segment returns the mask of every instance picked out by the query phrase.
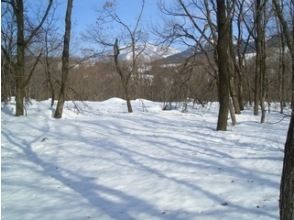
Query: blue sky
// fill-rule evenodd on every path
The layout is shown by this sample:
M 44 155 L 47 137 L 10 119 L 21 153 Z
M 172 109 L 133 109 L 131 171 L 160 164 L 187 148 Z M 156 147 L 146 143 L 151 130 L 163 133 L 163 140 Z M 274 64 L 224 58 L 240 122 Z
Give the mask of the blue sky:
M 80 34 L 86 31 L 90 26 L 95 25 L 96 19 L 98 15 L 98 11 L 101 10 L 106 0 L 74 0 L 74 3 L 72 15 L 72 32 L 73 40 L 80 43 L 79 44 L 88 45 L 82 42 L 80 38 Z M 141 0 L 117 0 L 117 13 L 123 21 L 127 23 L 128 25 L 132 25 L 138 15 L 141 5 Z M 142 22 L 143 26 L 147 29 L 151 28 L 152 25 L 160 24 L 162 20 L 160 12 L 157 5 L 159 0 L 145 0 L 145 6 L 142 18 Z M 58 18 L 58 25 L 62 33 L 64 29 L 64 19 L 67 2 L 66 0 L 57 0 L 58 6 L 56 11 L 56 15 Z
M 75 28 L 79 31 L 83 30 L 88 26 L 95 23 L 96 18 L 98 14 L 98 10 L 101 10 L 103 5 L 105 1 L 103 0 L 74 0 L 73 17 L 73 23 L 76 24 Z M 140 9 L 140 0 L 117 0 L 117 13 L 123 20 L 129 24 L 131 24 L 137 16 Z M 159 17 L 159 11 L 157 5 L 158 0 L 146 0 L 145 8 L 143 15 L 143 20 L 144 25 L 149 25 L 153 22 L 157 22 Z M 66 1 L 58 0 L 62 2 L 63 6 L 59 8 L 66 8 Z M 58 13 L 64 13 L 64 10 L 59 10 Z
M 74 0 L 73 3 L 71 41 L 71 51 L 72 55 L 81 55 L 81 49 L 88 48 L 97 48 L 98 46 L 90 43 L 81 38 L 81 34 L 86 32 L 89 28 L 94 27 L 98 16 L 99 16 L 99 10 L 102 10 L 106 0 Z M 146 0 L 141 23 L 143 27 L 144 31 L 148 33 L 148 42 L 155 42 L 157 37 L 153 35 L 152 28 L 153 26 L 160 27 L 164 25 L 163 16 L 158 7 L 160 0 Z M 127 24 L 133 27 L 141 8 L 141 0 L 116 0 L 116 11 L 120 18 Z M 27 13 L 32 20 L 40 20 L 40 17 L 43 13 L 48 3 L 48 0 L 24 0 Z M 63 35 L 64 29 L 64 21 L 67 4 L 67 0 L 53 0 L 55 8 L 55 24 L 58 28 L 61 35 Z M 109 35 L 116 35 L 121 29 L 116 28 L 112 28 Z M 165 3 L 169 5 L 173 4 L 176 0 L 164 0 Z

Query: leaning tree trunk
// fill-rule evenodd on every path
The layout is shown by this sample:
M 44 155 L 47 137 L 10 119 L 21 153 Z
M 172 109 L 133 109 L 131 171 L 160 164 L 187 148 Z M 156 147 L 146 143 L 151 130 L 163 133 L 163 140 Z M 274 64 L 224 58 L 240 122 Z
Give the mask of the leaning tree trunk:
M 229 110 L 232 122 L 232 125 L 235 126 L 236 124 L 236 117 L 233 104 L 232 98 L 230 96 L 229 103 Z
M 227 130 L 227 122 L 229 107 L 229 68 L 230 63 L 229 62 L 230 57 L 229 50 L 230 36 L 229 23 L 228 18 L 226 14 L 226 6 L 225 1 L 217 1 L 217 25 L 218 33 L 217 52 L 218 58 L 219 80 L 219 84 L 218 88 L 219 92 L 219 105 L 220 103 L 218 118 L 217 126 L 217 130 L 223 130 L 223 131 Z
M 294 218 L 294 111 L 292 111 L 292 114 L 289 128 L 287 138 L 286 144 L 285 144 L 283 168 L 281 181 L 280 194 L 280 220 L 293 220 Z
M 73 2 L 73 0 L 68 0 L 67 7 L 65 22 L 65 27 L 64 42 L 62 60 L 62 78 L 61 85 L 58 102 L 57 105 L 54 117 L 56 118 L 60 118 L 62 117 L 64 102 L 65 102 L 66 92 L 67 81 L 69 70 L 69 52 L 70 42 L 71 22 L 71 17 Z

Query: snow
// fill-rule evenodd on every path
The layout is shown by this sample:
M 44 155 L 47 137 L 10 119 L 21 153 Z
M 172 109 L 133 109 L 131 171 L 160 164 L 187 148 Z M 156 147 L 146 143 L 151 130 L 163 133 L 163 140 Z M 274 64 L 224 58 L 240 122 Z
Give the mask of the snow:
M 116 97 L 102 102 L 74 102 L 82 111 L 77 113 L 72 102 L 66 102 L 63 118 L 58 120 L 51 118 L 52 111 L 49 107 L 51 101 L 35 102 L 27 108 L 27 116 L 17 118 L 12 116 L 14 109 L 13 103 L 2 108 L 2 219 L 19 220 L 41 219 L 46 220 L 117 219 L 192 220 L 226 220 L 230 219 L 247 220 L 261 220 L 278 219 L 278 207 L 279 185 L 282 165 L 283 151 L 289 120 L 288 117 L 278 123 L 282 116 L 274 111 L 267 115 L 267 121 L 263 124 L 258 123 L 260 118 L 252 115 L 252 110 L 247 110 L 237 117 L 238 123 L 234 128 L 230 126 L 227 132 L 215 132 L 218 105 L 214 103 L 203 108 L 199 106 L 193 110 L 191 106 L 186 114 L 176 110 L 168 111 L 161 111 L 163 104 L 141 99 L 132 101 L 134 113 L 126 114 L 126 102 Z
M 256 54 L 255 52 L 251 53 L 246 53 L 245 55 L 245 59 L 248 60 L 253 58 L 257 55 Z
M 145 43 L 147 44 L 137 45 L 136 48 L 136 53 L 140 53 L 140 55 L 139 57 L 145 61 L 150 62 L 158 59 L 165 58 L 169 56 L 173 55 L 179 52 L 177 49 L 170 47 L 157 46 L 150 43 Z M 121 60 L 125 60 L 128 61 L 132 60 L 132 51 L 130 46 L 126 47 L 122 47 L 124 48 L 120 51 L 119 57 Z

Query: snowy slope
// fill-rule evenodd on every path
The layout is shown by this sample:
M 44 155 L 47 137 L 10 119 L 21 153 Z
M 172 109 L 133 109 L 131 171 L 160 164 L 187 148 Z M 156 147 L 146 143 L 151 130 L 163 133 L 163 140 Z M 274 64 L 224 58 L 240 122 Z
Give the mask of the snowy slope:
M 175 54 L 179 52 L 175 49 L 170 47 L 169 48 L 158 46 L 148 43 L 140 45 L 137 45 L 136 49 L 136 53 L 141 53 L 140 58 L 148 62 L 152 62 L 151 61 L 163 58 L 165 58 L 174 54 Z M 132 59 L 132 51 L 131 47 L 127 47 L 123 49 L 120 52 L 119 58 L 122 60 L 126 60 L 128 61 Z
M 285 119 L 279 123 L 271 124 L 281 119 L 281 115 L 274 112 L 267 116 L 267 122 L 262 125 L 258 123 L 259 117 L 252 116 L 250 111 L 245 111 L 243 115 L 238 116 L 238 125 L 225 132 L 215 132 L 217 105 L 213 104 L 205 108 L 189 109 L 188 114 L 177 111 L 161 111 L 162 104 L 143 100 L 132 101 L 135 113 L 127 114 L 124 100 L 115 98 L 102 102 L 86 102 L 87 108 L 81 103 L 77 103 L 84 111 L 77 115 L 71 102 L 67 103 L 63 119 L 58 120 L 52 119 L 49 101 L 35 102 L 28 109 L 28 116 L 19 118 L 12 117 L 13 105 L 6 106 L 2 111 L 2 219 L 17 220 L 30 220 L 34 219 L 51 220 L 111 219 L 202 220 L 270 220 L 278 219 L 278 205 L 279 185 L 283 153 L 283 147 L 289 120 Z

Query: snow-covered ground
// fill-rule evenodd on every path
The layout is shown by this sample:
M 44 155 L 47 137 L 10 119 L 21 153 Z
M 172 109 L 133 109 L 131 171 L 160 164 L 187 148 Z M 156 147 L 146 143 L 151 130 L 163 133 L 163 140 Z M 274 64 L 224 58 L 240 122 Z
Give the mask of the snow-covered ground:
M 114 219 L 125 220 L 129 219 L 184 220 L 270 220 L 278 219 L 278 206 L 279 186 L 284 146 L 289 121 L 288 117 L 276 124 L 282 117 L 278 112 L 269 113 L 265 124 L 258 124 L 259 117 L 252 116 L 252 111 L 247 110 L 237 117 L 238 125 L 225 132 L 215 132 L 217 117 L 217 106 L 213 104 L 204 108 L 190 109 L 186 114 L 179 111 L 161 111 L 162 104 L 144 100 L 144 109 L 141 100 L 133 101 L 134 113 L 127 114 L 124 100 L 114 98 L 103 102 L 86 102 L 87 108 L 81 103 L 75 103 L 83 109 L 82 113 L 76 113 L 71 102 L 67 102 L 63 119 L 57 120 L 51 118 L 50 101 L 34 102 L 27 110 L 28 117 L 12 117 L 13 105 L 8 105 L 2 109 L 2 219 L 17 220 L 51 220 Z

